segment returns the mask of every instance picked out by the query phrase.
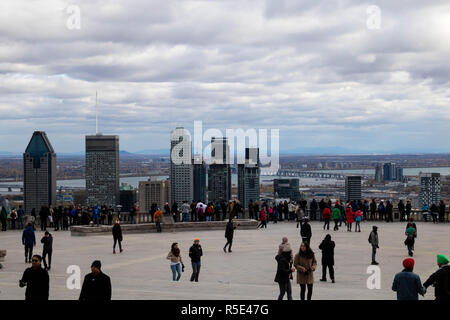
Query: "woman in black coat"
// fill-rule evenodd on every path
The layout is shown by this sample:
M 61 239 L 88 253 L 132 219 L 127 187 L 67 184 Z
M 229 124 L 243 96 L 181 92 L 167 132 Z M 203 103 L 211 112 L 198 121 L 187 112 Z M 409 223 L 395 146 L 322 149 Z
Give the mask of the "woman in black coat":
M 335 242 L 331 240 L 331 235 L 327 234 L 323 241 L 322 242 L 319 246 L 319 249 L 322 250 L 322 277 L 319 281 L 327 281 L 326 278 L 326 271 L 327 267 L 328 267 L 332 283 L 335 283 L 334 276 L 334 254 Z
M 122 234 L 121 227 L 119 223 L 119 220 L 116 220 L 116 222 L 113 227 L 112 230 L 113 237 L 114 241 L 113 249 L 113 253 L 114 255 L 116 253 L 115 248 L 118 241 L 120 252 L 124 251 L 122 249 L 121 243 L 123 239 L 122 236 Z
M 225 237 L 227 240 L 227 241 L 223 249 L 224 251 L 225 252 L 226 252 L 226 248 L 228 245 L 228 252 L 232 252 L 231 248 L 234 234 L 234 229 L 236 228 L 231 218 L 230 217 L 229 221 L 226 226 Z
M 277 267 L 277 272 L 274 281 L 279 283 L 280 293 L 277 300 L 282 300 L 286 292 L 287 294 L 287 299 L 292 301 L 292 290 L 290 281 L 292 278 L 292 273 L 294 270 L 292 267 L 292 260 L 291 251 L 284 251 L 275 257 L 278 264 Z

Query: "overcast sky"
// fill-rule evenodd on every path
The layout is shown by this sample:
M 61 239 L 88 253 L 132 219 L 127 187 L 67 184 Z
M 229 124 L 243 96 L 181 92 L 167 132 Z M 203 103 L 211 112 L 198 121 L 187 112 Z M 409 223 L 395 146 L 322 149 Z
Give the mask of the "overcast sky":
M 95 91 L 99 94 L 99 132 L 120 135 L 120 149 L 132 152 L 147 149 L 169 149 L 170 130 L 180 125 L 192 129 L 194 120 L 202 119 L 204 128 L 280 129 L 280 150 L 340 150 L 344 153 L 373 152 L 450 152 L 450 5 L 449 1 L 315 1 L 281 0 L 251 1 L 125 0 L 121 1 L 79 0 L 1 0 L 0 8 L 0 151 L 23 152 L 34 130 L 46 131 L 56 152 L 76 152 L 84 150 L 84 135 L 95 133 Z M 69 5 L 76 5 L 80 10 L 79 30 L 76 12 Z M 378 6 L 380 14 L 373 10 L 372 5 Z

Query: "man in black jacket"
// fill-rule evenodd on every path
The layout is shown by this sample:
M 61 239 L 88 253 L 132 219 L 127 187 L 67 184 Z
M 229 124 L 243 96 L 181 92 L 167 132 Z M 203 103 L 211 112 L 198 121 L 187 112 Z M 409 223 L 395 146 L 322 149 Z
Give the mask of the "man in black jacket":
M 111 282 L 110 277 L 105 274 L 101 271 L 101 263 L 98 259 L 92 263 L 91 268 L 91 272 L 85 276 L 80 295 L 79 300 L 84 301 L 107 301 L 111 300 Z
M 199 240 L 200 239 L 196 238 L 194 240 L 194 244 L 190 247 L 189 252 L 189 256 L 191 259 L 192 266 L 193 272 L 191 276 L 190 281 L 193 281 L 198 282 L 198 279 L 201 266 L 201 257 L 203 254 L 201 245 L 199 244 Z
M 327 281 L 326 278 L 326 271 L 327 267 L 328 267 L 332 283 L 335 283 L 334 272 L 334 254 L 335 242 L 331 240 L 331 235 L 327 234 L 325 238 L 319 246 L 319 249 L 322 250 L 322 277 L 319 281 Z
M 231 218 L 230 218 L 226 226 L 225 237 L 227 240 L 227 241 L 223 249 L 225 253 L 226 251 L 226 247 L 229 246 L 228 248 L 228 252 L 232 252 L 231 248 L 234 234 L 234 230 L 236 227 L 233 222 Z
M 44 264 L 44 268 L 49 271 L 51 268 L 52 249 L 53 239 L 52 235 L 47 231 L 46 230 L 44 237 L 40 240 L 43 245 L 43 251 L 42 256 Z M 47 268 L 46 257 L 48 254 L 48 266 Z
M 32 258 L 32 267 L 28 268 L 25 270 L 21 279 L 19 282 L 19 286 L 22 287 L 26 286 L 25 300 L 48 300 L 49 296 L 49 276 L 46 270 L 41 267 L 42 258 L 38 255 L 34 255 Z
M 436 300 L 450 300 L 450 269 L 449 260 L 446 256 L 438 254 L 437 257 L 437 262 L 439 269 L 428 278 L 423 285 L 427 289 L 432 284 L 435 288 L 435 296 Z
M 304 221 L 301 225 L 300 229 L 300 233 L 303 242 L 307 242 L 309 246 L 310 243 L 310 240 L 312 236 L 312 232 L 310 224 L 309 225 L 308 220 L 309 219 L 305 218 L 302 220 Z

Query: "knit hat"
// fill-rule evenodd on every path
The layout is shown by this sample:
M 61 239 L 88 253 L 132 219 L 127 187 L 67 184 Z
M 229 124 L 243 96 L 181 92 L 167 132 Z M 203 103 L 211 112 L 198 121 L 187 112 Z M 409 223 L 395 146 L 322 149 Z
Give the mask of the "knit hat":
M 410 258 L 407 258 L 403 260 L 403 267 L 410 270 L 413 270 L 415 262 L 414 259 Z
M 194 238 L 194 241 L 199 241 L 199 239 L 198 238 Z
M 99 269 L 101 269 L 101 262 L 99 260 L 95 260 L 91 265 L 91 269 L 93 267 L 95 267 Z
M 292 249 L 289 243 L 283 243 L 285 244 L 280 244 L 279 246 L 279 250 L 280 254 L 282 252 L 287 252 L 292 251 Z
M 437 257 L 437 263 L 440 264 L 444 265 L 445 264 L 449 263 L 449 259 L 444 255 L 438 254 Z

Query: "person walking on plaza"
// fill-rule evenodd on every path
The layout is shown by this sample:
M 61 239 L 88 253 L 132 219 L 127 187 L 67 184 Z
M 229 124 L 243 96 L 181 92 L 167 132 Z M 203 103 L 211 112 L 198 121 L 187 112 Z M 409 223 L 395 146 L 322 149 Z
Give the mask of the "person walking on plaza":
M 351 206 L 349 205 L 351 204 L 347 204 L 346 212 L 347 230 L 347 231 L 351 232 L 352 230 L 353 216 L 354 214 Z
M 226 252 L 226 248 L 228 245 L 228 252 L 232 252 L 231 248 L 233 240 L 234 232 L 234 231 L 236 228 L 236 227 L 231 218 L 230 218 L 226 226 L 225 235 L 225 239 L 226 237 L 227 241 L 223 249 L 224 252 Z
M 91 273 L 87 274 L 84 279 L 79 298 L 80 301 L 107 301 L 111 300 L 112 290 L 111 285 L 111 281 L 110 277 L 105 274 L 101 271 L 101 261 L 95 260 L 91 265 Z
M 158 209 L 155 213 L 154 216 L 154 220 L 156 225 L 156 229 L 158 233 L 162 232 L 161 226 L 161 222 L 162 222 L 163 215 L 162 211 Z
M 264 208 L 262 208 L 260 214 L 260 222 L 257 227 L 258 228 L 267 228 L 267 218 L 266 213 Z
M 377 226 L 373 226 L 373 229 L 370 234 L 368 240 L 372 247 L 372 265 L 377 265 L 380 263 L 376 262 L 376 252 L 379 247 L 378 231 L 377 233 L 378 228 Z
M 307 243 L 308 245 L 310 244 L 310 240 L 312 236 L 312 233 L 311 226 L 308 222 L 308 218 L 306 216 L 303 220 L 303 223 L 301 223 L 300 230 L 300 234 L 302 238 L 302 241 Z
M 52 250 L 53 242 L 53 238 L 51 234 L 47 231 L 46 230 L 44 237 L 42 237 L 41 242 L 43 245 L 43 249 L 42 258 L 44 263 L 44 267 L 48 272 L 51 268 Z M 46 257 L 48 254 L 48 267 L 46 261 Z
M 424 296 L 425 290 L 422 285 L 420 277 L 413 272 L 415 260 L 411 258 L 403 259 L 403 263 L 404 270 L 396 274 L 393 281 L 392 288 L 393 291 L 397 292 L 397 300 L 418 300 L 418 294 Z
M 332 212 L 332 217 L 334 221 L 334 231 L 338 231 L 339 229 L 339 228 L 338 224 L 341 216 L 341 212 L 339 207 L 339 203 L 336 203 L 336 204 Z
M 325 207 L 322 214 L 322 218 L 324 222 L 324 223 L 323 227 L 324 231 L 326 226 L 328 231 L 329 229 L 329 225 L 331 217 L 330 207 L 326 206 Z
M 167 258 L 170 262 L 170 267 L 172 272 L 173 280 L 174 281 L 179 281 L 182 272 L 184 272 L 184 267 L 185 267 L 181 256 L 179 246 L 178 248 L 178 243 L 174 242 L 176 243 L 172 243 L 170 252 L 168 253 Z
M 300 286 L 301 290 L 300 295 L 301 300 L 305 300 L 306 286 L 308 289 L 307 296 L 307 300 L 311 300 L 313 288 L 314 278 L 313 274 L 317 266 L 317 262 L 314 253 L 306 242 L 302 242 L 299 251 L 294 258 L 294 266 L 297 271 L 297 282 Z
M 38 255 L 34 255 L 30 261 L 32 262 L 32 266 L 25 270 L 22 277 L 19 281 L 19 285 L 21 288 L 25 286 L 27 287 L 25 293 L 25 301 L 43 301 L 48 300 L 49 296 L 49 276 L 47 271 L 41 267 L 42 257 Z
M 199 244 L 199 240 L 200 239 L 196 238 L 194 240 L 194 244 L 190 247 L 189 252 L 189 256 L 191 259 L 192 268 L 193 272 L 190 279 L 191 282 L 195 280 L 195 282 L 199 282 L 198 281 L 201 265 L 201 258 L 203 254 L 201 245 Z
M 334 282 L 335 284 L 334 271 L 334 254 L 335 242 L 331 240 L 331 236 L 332 235 L 328 234 L 326 236 L 319 246 L 319 248 L 322 252 L 322 278 L 319 280 L 325 282 L 327 281 L 326 277 L 326 273 L 327 267 L 329 270 L 330 278 L 333 284 Z
M 355 214 L 355 232 L 361 232 L 360 226 L 361 220 L 362 222 L 363 214 L 362 216 L 361 210 L 358 209 Z
M 3 205 L 0 212 L 0 219 L 2 226 L 2 231 L 6 231 L 7 229 L 7 215 L 8 215 L 5 207 Z
M 283 300 L 284 295 L 287 294 L 287 299 L 292 301 L 292 288 L 291 286 L 292 274 L 295 270 L 292 265 L 293 263 L 292 254 L 292 250 L 286 238 L 283 238 L 283 242 L 286 239 L 286 243 L 282 246 L 281 244 L 278 253 L 275 259 L 277 262 L 277 270 L 276 275 L 274 281 L 278 283 L 280 291 L 278 298 L 278 300 Z
M 36 244 L 35 232 L 30 222 L 25 229 L 22 234 L 22 244 L 24 245 L 25 251 L 25 263 L 31 263 L 31 259 L 33 254 L 33 248 Z
M 445 301 L 450 300 L 450 269 L 449 260 L 445 255 L 437 254 L 437 262 L 439 269 L 428 278 L 423 285 L 424 285 L 425 289 L 425 294 L 427 288 L 431 285 L 433 285 L 435 289 L 435 296 L 436 300 Z
M 407 227 L 405 234 L 407 237 L 404 243 L 407 247 L 409 256 L 413 256 L 413 252 L 412 252 L 414 249 L 415 239 L 417 235 L 416 233 L 416 229 L 414 228 L 412 223 L 410 222 Z
M 123 239 L 121 227 L 118 219 L 117 219 L 112 229 L 113 239 L 114 243 L 113 244 L 113 254 L 117 253 L 116 252 L 115 249 L 116 247 L 117 242 L 119 246 L 120 253 L 123 252 L 123 251 L 121 243 Z

